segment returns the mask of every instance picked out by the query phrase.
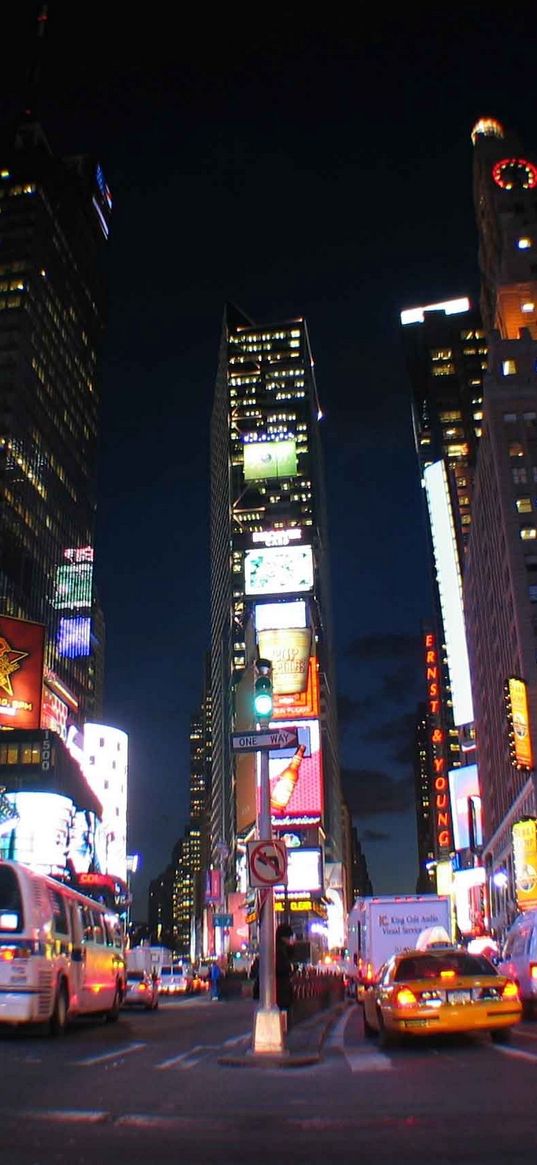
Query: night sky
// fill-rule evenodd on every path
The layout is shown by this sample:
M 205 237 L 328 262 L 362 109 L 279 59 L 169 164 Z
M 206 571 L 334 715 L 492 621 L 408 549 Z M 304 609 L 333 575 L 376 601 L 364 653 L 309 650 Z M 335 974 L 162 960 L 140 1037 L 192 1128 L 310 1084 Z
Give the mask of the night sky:
M 528 153 L 537 150 L 534 4 L 492 17 L 482 4 L 418 15 L 404 7 L 396 16 L 334 6 L 316 16 L 309 5 L 227 6 L 217 15 L 156 2 L 143 10 L 119 3 L 71 4 L 51 1 L 41 80 L 40 119 L 55 153 L 96 153 L 115 199 L 109 254 L 109 320 L 102 369 L 102 423 L 96 573 L 107 629 L 105 721 L 128 732 L 130 744 L 129 851 L 142 854 L 135 886 L 135 916 L 146 916 L 148 881 L 164 868 L 187 823 L 190 718 L 200 705 L 204 654 L 209 644 L 209 424 L 224 304 L 231 300 L 258 324 L 305 316 L 315 361 L 325 451 L 344 787 L 366 855 L 375 892 L 414 892 L 417 870 L 411 751 L 416 704 L 424 698 L 419 641 L 421 626 L 431 611 L 421 492 L 410 418 L 410 390 L 404 370 L 398 313 L 406 307 L 478 293 L 477 239 L 472 201 L 472 126 L 479 116 L 492 115 L 519 133 Z M 22 108 L 37 4 L 20 0 L 1 11 L 2 55 L 1 116 Z

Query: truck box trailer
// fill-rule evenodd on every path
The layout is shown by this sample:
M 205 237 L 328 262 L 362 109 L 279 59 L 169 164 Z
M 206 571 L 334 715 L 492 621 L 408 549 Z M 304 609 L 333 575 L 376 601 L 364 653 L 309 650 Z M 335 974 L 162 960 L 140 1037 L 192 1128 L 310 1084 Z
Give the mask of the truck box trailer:
M 349 972 L 355 981 L 358 999 L 366 986 L 373 981 L 382 965 L 394 954 L 406 949 L 415 949 L 420 933 L 430 928 L 441 927 L 452 938 L 451 907 L 449 896 L 423 895 L 358 897 L 350 911 L 348 927 Z

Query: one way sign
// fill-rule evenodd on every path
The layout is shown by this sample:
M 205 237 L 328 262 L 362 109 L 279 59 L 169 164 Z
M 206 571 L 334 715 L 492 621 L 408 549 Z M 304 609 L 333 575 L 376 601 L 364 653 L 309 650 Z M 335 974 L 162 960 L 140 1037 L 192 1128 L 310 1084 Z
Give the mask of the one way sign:
M 249 752 L 267 749 L 273 750 L 298 747 L 298 730 L 294 728 L 283 728 L 279 729 L 237 734 L 232 734 L 231 741 L 233 752 Z

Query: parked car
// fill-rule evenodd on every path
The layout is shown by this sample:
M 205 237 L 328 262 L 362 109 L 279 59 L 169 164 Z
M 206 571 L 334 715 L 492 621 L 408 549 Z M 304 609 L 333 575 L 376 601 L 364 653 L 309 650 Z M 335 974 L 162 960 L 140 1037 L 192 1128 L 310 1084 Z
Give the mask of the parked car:
M 509 930 L 504 943 L 498 968 L 501 973 L 509 976 L 517 983 L 524 1012 L 528 1017 L 537 1018 L 537 910 L 532 910 L 518 916 Z
M 126 990 L 123 1002 L 124 1007 L 138 1006 L 150 1010 L 157 1010 L 159 1001 L 158 984 L 157 977 L 142 970 L 128 970 L 127 975 Z
M 411 950 L 394 955 L 381 969 L 373 986 L 366 990 L 363 999 L 364 1030 L 367 1038 L 377 1034 L 383 1047 L 400 1035 L 422 1036 L 458 1032 L 489 1032 L 495 1042 L 507 1042 L 512 1026 L 521 1020 L 522 1010 L 517 984 L 512 979 L 500 974 L 485 956 L 469 954 L 464 948 L 451 947 Z

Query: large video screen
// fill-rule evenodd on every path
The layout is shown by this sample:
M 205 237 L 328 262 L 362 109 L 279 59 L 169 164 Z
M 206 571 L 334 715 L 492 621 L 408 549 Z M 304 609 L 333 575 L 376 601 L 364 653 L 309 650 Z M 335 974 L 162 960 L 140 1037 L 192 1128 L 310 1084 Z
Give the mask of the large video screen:
M 245 595 L 274 595 L 282 593 L 296 593 L 310 591 L 313 587 L 313 562 L 311 546 L 290 546 L 286 547 L 272 547 L 245 551 Z
M 244 476 L 246 481 L 293 477 L 297 475 L 297 464 L 296 443 L 294 439 L 248 442 L 244 444 Z

